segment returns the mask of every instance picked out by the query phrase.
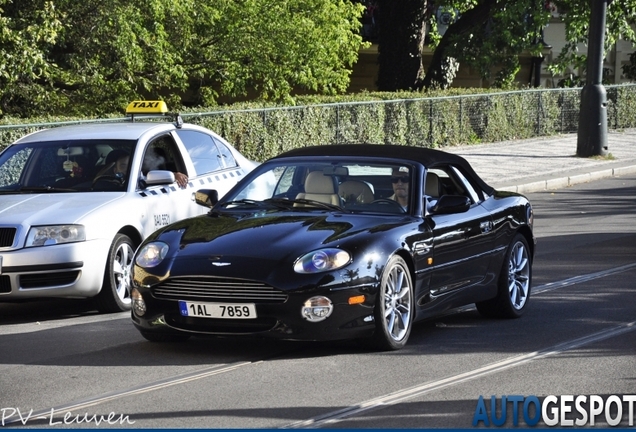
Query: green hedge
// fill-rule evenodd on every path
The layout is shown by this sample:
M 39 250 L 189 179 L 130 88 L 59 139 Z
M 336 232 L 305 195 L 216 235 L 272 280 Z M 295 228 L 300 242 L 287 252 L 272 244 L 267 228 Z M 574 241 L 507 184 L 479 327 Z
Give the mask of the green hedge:
M 502 141 L 577 132 L 581 88 L 568 89 L 531 89 L 509 92 L 479 89 L 456 89 L 428 94 L 403 92 L 397 93 L 365 93 L 333 97 L 306 96 L 298 97 L 296 106 L 279 107 L 253 103 L 241 103 L 212 110 L 186 108 L 181 111 L 185 121 L 202 125 L 222 135 L 247 157 L 260 162 L 292 148 L 313 145 L 326 145 L 340 143 L 362 143 L 393 144 L 437 148 L 465 144 Z M 613 129 L 636 128 L 636 85 L 606 86 L 608 103 L 608 128 Z M 4 146 L 27 133 L 43 128 L 81 122 L 110 121 L 122 118 L 120 114 L 104 119 L 34 119 L 30 122 L 4 119 L 0 128 L 0 145 Z

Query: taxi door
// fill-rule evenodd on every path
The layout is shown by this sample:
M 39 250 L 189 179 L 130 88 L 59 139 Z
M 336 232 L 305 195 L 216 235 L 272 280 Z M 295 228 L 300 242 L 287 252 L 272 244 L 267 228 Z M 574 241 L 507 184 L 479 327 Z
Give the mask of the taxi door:
M 137 166 L 138 178 L 136 194 L 144 209 L 144 214 L 141 222 L 144 238 L 156 230 L 169 224 L 183 219 L 205 213 L 206 209 L 196 204 L 192 199 L 192 195 L 195 190 L 195 186 L 190 178 L 191 164 L 184 156 L 173 138 L 171 134 L 164 134 L 149 140 L 143 151 L 141 161 Z M 187 175 L 189 180 L 184 187 L 180 187 L 176 182 L 163 185 L 146 185 L 144 181 L 148 172 L 154 170 L 163 170 Z

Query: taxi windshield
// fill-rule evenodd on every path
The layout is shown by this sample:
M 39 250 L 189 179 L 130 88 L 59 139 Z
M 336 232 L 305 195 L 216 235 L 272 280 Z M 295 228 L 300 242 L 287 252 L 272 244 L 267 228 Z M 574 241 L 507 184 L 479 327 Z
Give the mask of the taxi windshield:
M 0 194 L 14 193 L 73 192 L 108 191 L 125 190 L 130 174 L 129 160 L 133 154 L 136 142 L 132 140 L 68 140 L 64 141 L 38 142 L 11 145 L 0 155 Z

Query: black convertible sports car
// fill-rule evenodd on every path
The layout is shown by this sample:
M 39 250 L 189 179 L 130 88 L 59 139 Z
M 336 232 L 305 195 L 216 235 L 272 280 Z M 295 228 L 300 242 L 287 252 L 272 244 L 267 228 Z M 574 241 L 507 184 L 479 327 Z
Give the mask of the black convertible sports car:
M 260 165 L 220 200 L 214 190 L 198 190 L 195 201 L 211 208 L 208 214 L 168 225 L 148 237 L 136 252 L 132 272 L 132 320 L 143 336 L 150 341 L 178 340 L 201 334 L 230 336 L 251 335 L 297 340 L 367 339 L 379 349 L 399 349 L 406 344 L 414 322 L 474 302 L 482 315 L 518 318 L 527 307 L 531 285 L 531 270 L 535 244 L 532 206 L 523 195 L 496 191 L 486 184 L 462 157 L 436 150 L 401 146 L 359 144 L 317 146 L 289 151 Z

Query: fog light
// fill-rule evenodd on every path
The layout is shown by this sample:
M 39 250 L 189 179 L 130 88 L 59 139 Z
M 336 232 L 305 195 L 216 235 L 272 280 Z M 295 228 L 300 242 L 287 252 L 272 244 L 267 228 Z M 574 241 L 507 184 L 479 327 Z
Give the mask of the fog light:
M 135 315 L 139 316 L 143 316 L 146 312 L 146 305 L 144 300 L 140 292 L 135 288 L 131 291 L 132 307 Z
M 333 310 L 333 306 L 331 301 L 326 297 L 320 296 L 309 298 L 303 305 L 301 312 L 302 316 L 307 320 L 311 322 L 317 322 L 322 321 L 329 317 Z

